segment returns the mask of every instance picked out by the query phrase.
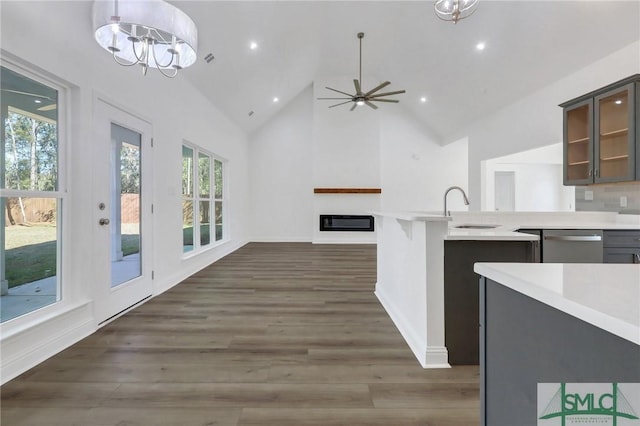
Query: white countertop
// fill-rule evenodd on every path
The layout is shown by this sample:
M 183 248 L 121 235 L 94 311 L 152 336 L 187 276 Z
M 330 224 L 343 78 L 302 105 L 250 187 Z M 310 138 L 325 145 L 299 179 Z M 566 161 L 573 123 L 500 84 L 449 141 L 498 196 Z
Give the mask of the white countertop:
M 570 264 L 476 263 L 474 267 L 475 272 L 514 290 L 640 346 L 640 265 L 624 264 Z
M 388 212 L 381 212 L 375 211 L 369 213 L 375 216 L 392 217 L 400 220 L 411 221 L 451 221 L 453 217 L 445 216 L 432 212 L 418 212 L 410 211 Z
M 540 240 L 538 236 L 514 231 L 520 229 L 583 229 L 606 230 L 640 230 L 640 215 L 621 215 L 610 212 L 452 212 L 452 217 L 445 217 L 441 213 L 435 212 L 403 211 L 405 212 L 372 212 L 373 215 L 391 217 L 401 220 L 410 221 L 449 221 L 449 230 L 445 240 L 528 241 L 535 241 Z M 483 229 L 457 228 L 461 225 L 495 225 L 495 228 Z

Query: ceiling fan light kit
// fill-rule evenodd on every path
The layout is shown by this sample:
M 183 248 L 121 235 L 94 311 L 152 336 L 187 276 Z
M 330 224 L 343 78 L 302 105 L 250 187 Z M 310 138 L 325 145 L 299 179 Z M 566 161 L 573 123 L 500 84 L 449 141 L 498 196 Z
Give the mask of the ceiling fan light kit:
M 357 34 L 359 41 L 359 78 L 354 80 L 355 95 L 329 87 L 325 88 L 343 95 L 347 97 L 327 98 L 316 98 L 319 100 L 339 100 L 343 101 L 328 107 L 331 108 L 350 103 L 354 103 L 349 111 L 353 111 L 358 106 L 366 105 L 373 109 L 379 109 L 373 102 L 380 102 L 397 103 L 400 101 L 393 99 L 387 99 L 383 97 L 405 93 L 405 90 L 401 90 L 389 92 L 379 93 L 377 92 L 391 83 L 388 81 L 384 81 L 374 88 L 364 93 L 361 86 L 362 80 L 362 40 L 365 34 L 361 32 Z

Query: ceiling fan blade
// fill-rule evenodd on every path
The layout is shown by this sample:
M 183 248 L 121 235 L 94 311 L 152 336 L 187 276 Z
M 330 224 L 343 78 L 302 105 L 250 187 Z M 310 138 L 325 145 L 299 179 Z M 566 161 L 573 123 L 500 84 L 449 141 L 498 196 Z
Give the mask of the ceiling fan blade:
M 365 101 L 366 105 L 367 105 L 372 108 L 374 109 L 378 109 L 378 107 L 372 103 L 368 101 Z
M 355 79 L 354 80 L 354 84 L 356 91 L 356 95 L 362 94 L 361 87 L 359 80 Z
M 353 98 L 349 97 L 349 98 L 344 97 L 342 98 L 315 98 L 318 100 L 340 100 L 347 99 L 351 100 Z
M 353 102 L 350 100 L 348 101 L 336 104 L 333 105 L 328 107 L 328 108 L 332 108 L 338 106 L 349 103 L 349 102 Z
M 373 99 L 369 99 L 369 101 L 374 102 L 382 102 L 397 103 L 400 101 L 398 100 L 386 99 L 374 98 Z
M 371 97 L 369 98 L 374 98 L 391 95 L 407 93 L 406 92 L 405 90 L 398 90 L 400 91 L 395 91 L 382 93 L 369 96 Z
M 390 82 L 388 81 L 386 81 L 380 84 L 376 87 L 363 95 L 366 97 L 369 96 L 374 93 L 390 84 Z
M 350 111 L 352 111 L 357 107 L 357 103 L 355 102 L 354 101 L 352 108 L 351 106 Z
M 51 111 L 57 109 L 57 105 L 55 104 L 49 104 L 51 105 L 47 105 L 37 108 L 38 111 L 42 111 L 46 112 L 47 111 Z
M 326 87 L 326 89 L 331 90 L 335 92 L 336 92 L 349 96 L 351 98 L 354 96 L 350 94 L 339 90 L 328 87 Z

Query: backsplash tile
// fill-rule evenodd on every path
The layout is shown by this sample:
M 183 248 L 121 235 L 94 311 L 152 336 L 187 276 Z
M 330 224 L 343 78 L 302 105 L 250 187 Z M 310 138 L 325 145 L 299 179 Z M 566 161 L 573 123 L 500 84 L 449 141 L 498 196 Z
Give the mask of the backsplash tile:
M 603 211 L 618 212 L 622 214 L 640 214 L 640 182 L 623 182 L 625 183 L 603 184 L 575 187 L 575 211 Z M 627 207 L 620 207 L 620 196 L 627 196 Z M 585 191 L 593 191 L 593 200 L 585 200 Z

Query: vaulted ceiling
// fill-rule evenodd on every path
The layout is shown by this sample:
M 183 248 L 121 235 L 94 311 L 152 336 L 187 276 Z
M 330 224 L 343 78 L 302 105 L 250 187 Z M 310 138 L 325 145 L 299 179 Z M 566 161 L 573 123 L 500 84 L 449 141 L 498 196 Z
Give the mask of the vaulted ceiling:
M 198 24 L 200 41 L 199 57 L 212 53 L 216 58 L 209 65 L 202 60 L 183 74 L 243 128 L 250 132 L 259 127 L 311 82 L 323 87 L 337 76 L 344 77 L 344 85 L 335 88 L 351 92 L 358 70 L 358 32 L 364 32 L 363 49 L 363 78 L 365 86 L 372 87 L 383 80 L 391 80 L 390 90 L 406 89 L 407 93 L 396 97 L 401 105 L 383 104 L 379 108 L 402 108 L 415 116 L 442 138 L 452 135 L 461 124 L 471 122 L 575 71 L 640 38 L 640 1 L 494 1 L 481 0 L 476 13 L 455 25 L 438 19 L 433 13 L 433 1 L 269 1 L 245 2 L 178 1 L 174 3 L 190 15 Z M 478 42 L 487 44 L 483 52 L 475 49 Z M 258 43 L 257 50 L 248 49 L 251 41 Z M 427 103 L 420 102 L 421 97 L 427 97 Z M 279 103 L 272 103 L 277 95 Z
M 349 93 L 358 74 L 358 32 L 363 32 L 363 86 L 372 87 L 385 80 L 392 81 L 387 90 L 405 89 L 407 93 L 396 96 L 400 104 L 381 104 L 377 114 L 388 108 L 398 108 L 414 117 L 445 141 L 466 123 L 472 122 L 584 67 L 640 38 L 640 1 L 554 1 L 481 1 L 475 14 L 455 25 L 438 19 L 433 13 L 433 1 L 249 1 L 171 0 L 196 22 L 199 32 L 198 61 L 177 76 L 189 81 L 243 129 L 250 133 L 261 126 L 312 82 L 323 91 L 326 84 Z M 79 27 L 89 30 L 92 1 L 59 2 L 63 16 L 53 22 L 70 22 L 55 25 L 61 39 L 78 40 L 74 18 L 88 21 Z M 210 64 L 203 60 L 209 52 L 216 57 Z M 482 52 L 475 48 L 480 41 L 487 46 Z M 97 54 L 105 54 L 96 43 L 92 42 Z M 259 45 L 254 51 L 248 47 L 253 40 Z M 324 107 L 332 104 L 327 101 L 316 101 Z M 349 114 L 348 107 L 344 106 L 343 114 Z M 638 51 L 638 68 L 640 73 L 640 55 Z

